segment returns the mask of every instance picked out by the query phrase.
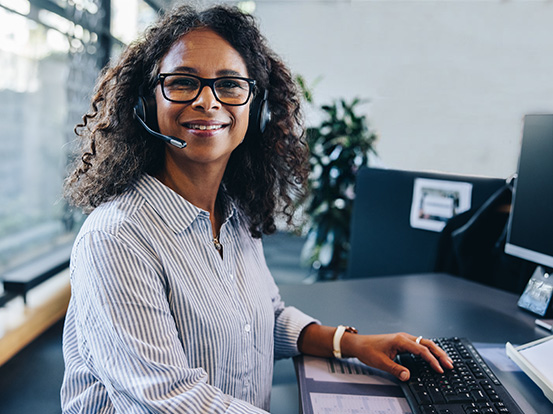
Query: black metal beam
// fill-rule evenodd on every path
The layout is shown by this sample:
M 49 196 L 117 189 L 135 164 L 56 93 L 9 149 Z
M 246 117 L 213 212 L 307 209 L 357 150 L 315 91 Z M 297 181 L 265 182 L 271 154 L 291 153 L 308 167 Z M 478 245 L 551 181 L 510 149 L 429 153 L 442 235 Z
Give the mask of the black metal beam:
M 9 295 L 22 296 L 26 304 L 26 295 L 32 288 L 37 286 L 50 278 L 64 270 L 69 266 L 72 243 L 67 243 L 37 259 L 10 271 L 0 278 L 3 281 L 4 293 Z

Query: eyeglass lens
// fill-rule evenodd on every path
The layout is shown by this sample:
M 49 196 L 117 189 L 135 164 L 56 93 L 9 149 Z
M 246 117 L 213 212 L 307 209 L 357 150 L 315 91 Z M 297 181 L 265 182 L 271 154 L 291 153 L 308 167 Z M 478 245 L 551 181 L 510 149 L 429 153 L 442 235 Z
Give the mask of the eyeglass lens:
M 210 83 L 193 77 L 185 75 L 169 75 L 164 78 L 162 85 L 165 94 L 168 99 L 172 101 L 191 101 L 196 99 L 204 85 Z M 241 105 L 246 103 L 250 95 L 250 85 L 248 81 L 243 79 L 231 77 L 224 77 L 213 80 L 212 87 L 217 99 L 223 103 L 231 105 Z

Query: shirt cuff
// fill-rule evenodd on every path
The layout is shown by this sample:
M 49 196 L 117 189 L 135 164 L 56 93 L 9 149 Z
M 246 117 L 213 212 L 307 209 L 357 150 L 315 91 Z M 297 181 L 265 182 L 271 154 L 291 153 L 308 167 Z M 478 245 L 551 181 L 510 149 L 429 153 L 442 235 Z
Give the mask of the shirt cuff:
M 275 359 L 292 357 L 300 354 L 297 343 L 301 332 L 308 325 L 312 323 L 320 324 L 321 322 L 305 314 L 296 308 L 291 306 L 285 308 L 280 314 L 276 321 L 275 330 Z

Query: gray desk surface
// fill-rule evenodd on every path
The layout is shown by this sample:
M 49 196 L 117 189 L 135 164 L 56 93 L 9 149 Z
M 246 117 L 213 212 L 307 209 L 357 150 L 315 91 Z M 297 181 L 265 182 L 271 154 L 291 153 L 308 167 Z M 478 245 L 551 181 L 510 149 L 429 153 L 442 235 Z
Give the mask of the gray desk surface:
M 417 336 L 434 337 L 463 336 L 475 342 L 491 343 L 503 346 L 508 341 L 514 344 L 522 344 L 544 336 L 548 333 L 534 325 L 535 317 L 517 307 L 518 296 L 513 294 L 444 274 L 421 274 L 315 283 L 311 285 L 280 285 L 281 298 L 289 305 L 295 306 L 308 314 L 321 320 L 323 324 L 333 326 L 340 324 L 354 325 L 364 334 L 385 333 L 405 331 Z M 501 379 L 522 394 L 539 414 L 553 413 L 553 406 L 534 385 L 511 373 L 496 372 Z

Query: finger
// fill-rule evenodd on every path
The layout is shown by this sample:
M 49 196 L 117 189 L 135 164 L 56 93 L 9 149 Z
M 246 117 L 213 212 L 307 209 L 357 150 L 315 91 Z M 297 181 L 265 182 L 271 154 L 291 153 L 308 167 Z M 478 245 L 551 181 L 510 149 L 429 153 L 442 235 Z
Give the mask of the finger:
M 406 350 L 411 353 L 419 356 L 429 363 L 429 364 L 436 372 L 443 373 L 444 371 L 440 363 L 437 358 L 434 354 L 429 347 L 430 347 L 437 352 L 441 349 L 431 340 L 422 339 L 419 344 L 413 341 L 408 341 L 406 345 Z M 446 352 L 442 350 L 444 353 Z
M 402 381 L 408 381 L 410 377 L 410 371 L 405 367 L 401 365 L 396 363 L 392 360 L 388 359 L 384 359 L 386 360 L 382 360 L 380 366 L 375 366 L 375 367 L 383 370 L 393 375 L 397 378 Z
M 434 356 L 439 360 L 441 365 L 449 369 L 453 369 L 454 368 L 452 359 L 450 358 L 448 354 L 433 341 L 429 339 L 425 339 L 423 338 L 419 339 L 412 335 L 407 335 L 416 343 L 417 339 L 420 346 L 421 345 L 427 347 Z
M 426 346 L 435 357 L 437 357 L 441 364 L 443 366 L 449 369 L 453 369 L 453 362 L 447 353 L 432 340 L 428 340 L 422 339 L 419 344 Z

